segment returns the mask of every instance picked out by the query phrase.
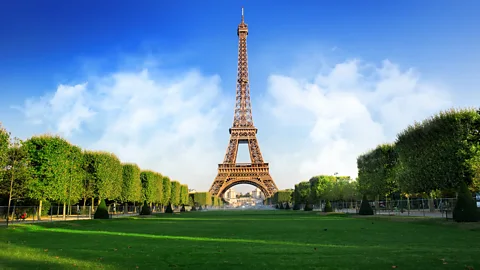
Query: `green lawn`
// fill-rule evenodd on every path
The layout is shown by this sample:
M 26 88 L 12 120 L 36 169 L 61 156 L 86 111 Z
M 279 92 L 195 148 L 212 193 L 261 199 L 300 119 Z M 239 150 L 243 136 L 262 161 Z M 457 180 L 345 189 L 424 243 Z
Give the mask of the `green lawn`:
M 259 269 L 391 269 L 395 267 L 399 269 L 466 269 L 466 265 L 480 270 L 480 231 L 478 224 L 462 225 L 424 218 L 398 218 L 394 219 L 375 217 L 366 218 L 335 215 L 322 216 L 317 213 L 298 211 L 208 211 L 156 216 L 151 218 L 129 218 L 109 220 L 91 220 L 18 225 L 10 228 L 0 228 L 0 269 L 100 269 L 246 269 L 250 270 Z

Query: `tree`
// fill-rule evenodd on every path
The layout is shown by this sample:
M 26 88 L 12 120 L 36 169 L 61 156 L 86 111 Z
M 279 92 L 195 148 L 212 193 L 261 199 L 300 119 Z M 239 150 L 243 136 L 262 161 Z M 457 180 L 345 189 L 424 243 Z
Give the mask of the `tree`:
M 125 213 L 127 210 L 127 202 L 133 202 L 133 203 L 141 201 L 142 197 L 142 185 L 140 175 L 141 171 L 139 167 L 135 164 L 127 164 L 122 164 L 122 173 L 123 185 L 121 193 L 120 199 L 125 205 Z
M 291 190 L 281 190 L 276 192 L 273 196 L 273 202 L 274 204 L 283 203 L 288 203 L 292 201 L 293 190 L 289 189 Z
M 11 200 L 18 199 L 25 197 L 27 193 L 27 189 L 32 176 L 32 173 L 25 147 L 23 147 L 20 139 L 15 138 L 7 151 L 7 159 L 5 165 L 6 170 L 4 174 L 6 181 L 0 182 L 0 195 L 8 195 L 7 222 L 8 227 L 9 216 L 11 205 Z
M 119 159 L 114 154 L 101 151 L 86 151 L 85 153 L 86 157 L 89 161 L 87 165 L 87 173 L 90 174 L 91 179 L 94 179 L 95 185 L 95 196 L 101 199 L 106 199 L 115 200 L 121 198 L 123 183 L 123 167 Z
M 170 179 L 166 176 L 164 176 L 163 179 L 163 192 L 162 205 L 165 206 L 169 204 L 170 203 L 171 193 L 171 183 Z
M 178 181 L 172 181 L 171 184 L 171 192 L 170 203 L 174 206 L 178 206 L 180 203 L 181 197 L 180 199 L 181 185 Z
M 156 197 L 157 193 L 156 184 L 156 180 L 155 173 L 152 171 L 142 171 L 140 175 L 140 177 L 142 184 L 142 188 L 143 200 L 149 203 L 150 204 L 154 202 L 155 202 Z
M 397 191 L 397 186 L 395 172 L 398 159 L 394 144 L 384 144 L 378 146 L 373 150 L 357 158 L 358 178 L 359 187 L 362 193 L 374 196 L 385 196 Z
M 10 142 L 10 133 L 4 128 L 3 127 L 1 123 L 0 124 L 0 183 L 4 181 L 4 177 L 3 175 L 6 170 L 7 166 L 8 148 L 9 150 Z
M 189 199 L 188 192 L 188 186 L 186 185 L 181 185 L 180 190 L 180 204 L 183 205 L 188 205 L 189 202 L 188 197 Z
M 163 176 L 159 173 L 155 173 L 154 176 L 155 177 L 156 189 L 155 202 L 161 205 L 162 205 L 164 193 L 163 190 L 164 189 L 163 182 Z
M 199 206 L 205 206 L 205 207 L 212 204 L 211 194 L 208 192 L 198 192 L 194 193 L 194 203 L 198 205 Z
M 424 192 L 428 194 L 436 190 L 456 189 L 462 181 L 471 187 L 476 176 L 474 160 L 478 159 L 480 143 L 476 138 L 478 131 L 478 124 L 480 116 L 474 109 L 466 109 L 444 111 L 428 119 L 410 126 L 398 134 L 395 146 L 398 156 L 399 166 L 396 177 L 401 191 L 408 193 L 420 193 Z
M 137 164 L 132 164 L 128 163 L 122 165 L 122 173 L 123 185 L 120 200 L 124 202 L 136 202 L 141 201 L 142 195 L 142 185 L 140 175 L 141 171 Z
M 80 148 L 72 145 L 62 137 L 43 135 L 41 136 L 35 136 L 27 140 L 24 144 L 32 170 L 32 180 L 29 185 L 28 196 L 39 201 L 39 219 L 41 214 L 42 200 L 50 200 L 64 203 L 64 217 L 67 202 L 81 198 L 81 191 L 83 187 L 83 174 L 79 165 L 82 161 L 81 152 Z

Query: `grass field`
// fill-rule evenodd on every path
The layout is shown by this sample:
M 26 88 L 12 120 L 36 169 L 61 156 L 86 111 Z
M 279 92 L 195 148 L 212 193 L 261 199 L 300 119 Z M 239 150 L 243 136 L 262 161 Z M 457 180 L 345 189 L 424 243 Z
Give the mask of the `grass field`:
M 294 211 L 208 211 L 156 216 L 149 218 L 138 217 L 109 220 L 91 220 L 18 225 L 10 228 L 0 228 L 0 269 L 7 269 L 176 269 L 297 269 L 448 269 L 480 269 L 480 230 L 478 225 L 460 225 L 437 219 L 413 218 L 398 218 L 391 220 L 387 217 L 375 217 L 365 218 L 336 215 L 323 216 L 312 212 Z

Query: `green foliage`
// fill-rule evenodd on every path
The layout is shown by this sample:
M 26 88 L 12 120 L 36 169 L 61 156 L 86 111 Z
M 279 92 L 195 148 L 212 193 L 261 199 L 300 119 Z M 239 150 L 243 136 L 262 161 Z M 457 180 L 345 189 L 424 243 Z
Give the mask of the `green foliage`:
M 149 203 L 155 202 L 156 197 L 157 193 L 156 182 L 155 172 L 151 171 L 142 171 L 140 174 L 141 184 L 142 182 L 142 188 L 143 200 L 148 202 Z
M 163 195 L 161 204 L 164 205 L 165 205 L 169 204 L 171 195 L 171 183 L 170 179 L 166 176 L 163 176 Z
M 195 193 L 194 194 L 194 201 L 197 205 L 202 206 L 207 206 L 212 204 L 211 194 L 208 192 L 197 192 Z
M 296 203 L 294 203 L 293 208 L 293 210 L 300 210 L 301 209 L 300 204 Z
M 135 164 L 122 164 L 122 172 L 123 186 L 120 199 L 124 202 L 137 202 L 141 200 L 142 196 L 142 185 L 140 176 L 141 172 L 140 168 Z
M 4 180 L 3 173 L 5 172 L 4 168 L 6 168 L 7 164 L 8 151 L 10 144 L 10 133 L 4 128 L 3 127 L 1 123 L 0 124 L 0 183 Z
M 472 185 L 475 179 L 479 177 L 475 169 L 479 155 L 480 143 L 477 136 L 480 116 L 474 109 L 455 110 L 451 110 L 442 112 L 420 123 L 416 123 L 408 127 L 397 136 L 396 147 L 400 164 L 397 171 L 397 180 L 401 190 L 408 193 L 419 193 L 424 192 L 429 193 L 435 190 L 443 190 L 455 188 L 462 182 Z
M 106 204 L 104 199 L 101 199 L 101 201 L 95 212 L 94 217 L 94 219 L 108 219 L 110 218 Z
M 373 210 L 368 201 L 366 195 L 363 195 L 363 196 L 359 212 L 359 215 L 372 215 L 374 214 Z
M 376 196 L 376 195 L 383 196 L 391 194 L 397 190 L 397 186 L 395 174 L 398 157 L 394 144 L 383 144 L 371 151 L 357 158 L 358 176 L 358 184 L 361 193 Z
M 115 200 L 121 198 L 123 183 L 123 167 L 119 159 L 114 154 L 101 151 L 85 151 L 84 155 L 87 160 L 85 165 L 86 173 L 88 174 L 87 178 L 93 180 L 95 184 L 95 196 L 104 199 Z
M 163 185 L 163 176 L 159 173 L 154 173 L 156 193 L 155 194 L 155 202 L 161 204 L 162 204 L 163 200 L 164 193 L 163 190 L 164 186 Z
M 285 210 L 290 210 L 291 209 L 290 204 L 288 201 L 285 206 Z
M 299 183 L 295 185 L 295 188 L 293 194 L 293 198 L 295 202 L 296 203 L 303 204 L 307 204 L 313 201 L 311 197 L 310 187 L 310 183 L 308 181 L 304 181 Z
M 176 206 L 180 205 L 181 197 L 180 198 L 181 192 L 181 184 L 177 181 L 172 181 L 171 184 L 171 192 L 170 203 L 175 206 Z
M 330 201 L 328 200 L 327 200 L 324 207 L 323 212 L 333 212 L 332 206 Z
M 479 212 L 478 212 L 475 200 L 472 197 L 472 195 L 468 189 L 467 185 L 462 181 L 459 186 L 457 201 L 453 213 L 453 219 L 458 222 L 475 222 L 479 220 Z
M 82 168 L 83 157 L 80 148 L 72 145 L 64 139 L 57 136 L 49 136 L 46 135 L 29 138 L 24 144 L 31 167 L 32 171 L 32 181 L 30 181 L 28 195 L 31 198 L 38 200 L 43 200 L 47 199 L 60 202 L 74 201 L 78 201 L 82 194 L 83 182 L 84 174 Z
M 140 215 L 151 215 L 151 209 L 148 202 L 145 200 L 141 210 Z
M 186 185 L 181 185 L 180 190 L 180 205 L 189 205 L 189 201 L 188 186 Z
M 0 196 L 4 196 L 8 198 L 10 195 L 10 187 L 12 190 L 11 199 L 22 199 L 26 197 L 28 191 L 28 187 L 32 178 L 32 172 L 31 167 L 29 161 L 27 157 L 27 149 L 22 145 L 22 141 L 15 138 L 13 142 L 7 150 L 7 158 L 4 166 L 5 166 L 9 169 L 4 172 L 5 181 L 0 181 Z
M 290 202 L 292 201 L 293 191 L 294 190 L 281 190 L 279 191 L 278 191 L 273 195 L 272 202 L 276 204 L 279 203 L 283 203 Z

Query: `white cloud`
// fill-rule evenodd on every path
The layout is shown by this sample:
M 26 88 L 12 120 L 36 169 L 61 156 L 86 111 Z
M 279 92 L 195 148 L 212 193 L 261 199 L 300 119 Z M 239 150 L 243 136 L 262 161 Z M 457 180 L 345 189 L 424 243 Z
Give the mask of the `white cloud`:
M 264 112 L 270 112 L 277 122 L 281 122 L 283 130 L 299 128 L 293 140 L 291 132 L 284 136 L 281 131 L 269 137 L 272 141 L 268 143 L 269 147 L 263 147 L 265 154 L 269 160 L 278 185 L 284 187 L 292 186 L 291 179 L 306 180 L 313 175 L 337 173 L 357 177 L 356 157 L 379 144 L 394 141 L 396 134 L 415 120 L 421 120 L 443 109 L 451 106 L 450 98 L 447 90 L 436 87 L 424 80 L 413 70 L 402 71 L 399 67 L 387 60 L 382 63 L 380 67 L 364 64 L 357 60 L 351 60 L 336 65 L 308 81 L 280 75 L 270 75 L 269 80 L 268 94 L 265 101 Z M 279 153 L 271 145 L 285 145 L 288 149 L 283 153 Z
M 180 75 L 176 78 L 162 78 L 162 74 L 154 75 L 144 70 L 140 72 L 121 72 L 86 83 L 72 86 L 60 85 L 54 94 L 48 94 L 37 99 L 27 101 L 23 110 L 27 118 L 35 122 L 53 127 L 55 131 L 75 141 L 76 134 L 96 139 L 90 143 L 81 143 L 84 148 L 110 151 L 118 155 L 122 161 L 138 163 L 143 169 L 152 169 L 189 184 L 193 187 L 206 189 L 215 176 L 216 164 L 221 161 L 226 141 L 219 147 L 216 136 L 218 125 L 225 108 L 219 85 L 221 79 L 217 76 L 203 76 L 197 70 Z
M 227 131 L 230 124 L 232 109 L 225 104 L 233 104 L 233 100 L 226 100 L 220 91 L 220 76 L 205 76 L 197 71 L 188 72 L 173 78 L 158 70 L 144 70 L 140 72 L 119 72 L 74 86 L 62 85 L 54 93 L 26 101 L 23 111 L 27 118 L 35 123 L 53 127 L 56 131 L 70 137 L 74 143 L 82 137 L 90 137 L 90 142 L 79 142 L 82 147 L 112 151 L 124 161 L 135 162 L 145 169 L 152 169 L 189 184 L 193 188 L 207 190 L 216 175 L 217 164 L 222 161 L 228 141 Z M 350 60 L 326 69 L 308 79 L 272 74 L 268 79 L 268 92 L 254 104 L 263 104 L 262 108 L 254 108 L 255 123 L 259 129 L 260 145 L 266 161 L 270 163 L 272 175 L 280 188 L 288 188 L 298 181 L 305 180 L 314 175 L 335 173 L 356 176 L 356 156 L 378 144 L 393 140 L 396 133 L 415 120 L 420 120 L 439 110 L 450 106 L 450 98 L 447 91 L 421 79 L 414 70 L 403 71 L 389 61 L 384 61 L 379 67 L 365 64 L 358 60 Z

